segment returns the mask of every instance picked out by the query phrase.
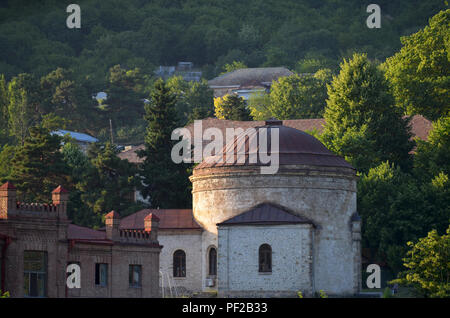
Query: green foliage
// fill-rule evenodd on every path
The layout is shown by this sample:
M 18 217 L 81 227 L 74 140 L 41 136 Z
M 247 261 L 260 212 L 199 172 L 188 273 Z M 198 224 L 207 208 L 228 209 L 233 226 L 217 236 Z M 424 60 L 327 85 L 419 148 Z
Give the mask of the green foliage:
M 171 158 L 171 150 L 177 141 L 171 140 L 172 131 L 177 128 L 178 121 L 175 111 L 176 98 L 166 85 L 162 79 L 155 82 L 153 90 L 150 97 L 150 102 L 145 105 L 145 119 L 147 122 L 147 133 L 145 139 L 145 149 L 140 155 L 146 157 L 140 173 L 143 177 L 143 181 L 146 186 L 143 189 L 142 194 L 146 197 L 150 196 L 151 206 L 155 208 L 176 208 L 190 206 L 191 199 L 190 188 L 187 172 L 187 167 L 183 164 L 175 164 Z
M 425 183 L 423 184 L 408 174 L 403 172 L 393 164 L 386 162 L 374 168 L 370 169 L 368 173 L 361 175 L 358 185 L 358 210 L 363 221 L 362 226 L 362 245 L 374 251 L 376 260 L 387 262 L 389 267 L 396 272 L 402 269 L 401 255 L 404 255 L 406 241 L 415 240 L 434 228 L 444 230 L 450 219 L 448 179 L 434 181 L 436 185 Z
M 74 70 L 76 79 L 85 79 L 97 85 L 105 81 L 105 75 L 112 66 L 119 64 L 128 69 L 139 68 L 144 74 L 150 74 L 156 65 L 174 65 L 181 60 L 193 61 L 197 65 L 203 67 L 208 65 L 214 68 L 213 77 L 221 72 L 223 65 L 235 61 L 241 61 L 250 67 L 266 65 L 277 66 L 283 65 L 293 68 L 299 60 L 320 60 L 319 68 L 337 66 L 339 60 L 347 51 L 364 50 L 372 58 L 383 59 L 393 54 L 399 46 L 399 35 L 408 34 L 424 26 L 428 18 L 446 6 L 442 0 L 405 0 L 381 3 L 384 18 L 381 29 L 369 29 L 364 25 L 367 17 L 366 6 L 355 0 L 341 0 L 319 3 L 307 0 L 286 0 L 268 3 L 264 0 L 246 2 L 234 0 L 204 3 L 196 0 L 176 1 L 164 4 L 160 1 L 118 1 L 82 0 L 83 26 L 79 33 L 67 28 L 64 22 L 67 14 L 56 1 L 32 2 L 17 1 L 0 10 L 0 41 L 2 48 L 0 55 L 0 70 L 8 79 L 22 72 L 28 72 L 40 77 L 59 67 Z
M 69 173 L 68 168 L 63 159 L 60 149 L 61 138 L 56 135 L 51 135 L 49 131 L 39 126 L 34 126 L 29 129 L 29 136 L 25 138 L 23 145 L 17 147 L 14 156 L 10 162 L 11 166 L 11 172 L 8 179 L 14 183 L 18 190 L 18 198 L 26 202 L 49 202 L 51 195 L 51 191 L 55 189 L 58 185 L 67 186 L 69 182 Z
M 393 297 L 391 289 L 388 287 L 386 287 L 383 291 L 382 298 L 391 298 Z
M 175 106 L 176 112 L 179 117 L 179 125 L 182 126 L 192 122 L 197 119 L 201 119 L 214 116 L 214 107 L 213 90 L 209 88 L 207 81 L 203 80 L 199 82 L 187 82 L 180 76 L 175 76 L 168 79 L 166 84 L 170 90 L 176 97 L 176 102 Z
M 67 160 L 71 164 L 74 172 L 78 169 L 87 169 L 82 179 L 77 183 L 76 188 L 81 191 L 81 201 L 95 214 L 95 218 L 98 222 L 104 214 L 112 210 L 116 211 L 122 216 L 126 216 L 129 208 L 133 203 L 132 197 L 135 189 L 140 186 L 140 179 L 136 177 L 137 171 L 134 165 L 125 160 L 121 160 L 117 155 L 116 147 L 107 142 L 104 146 L 94 145 L 89 148 L 88 155 L 90 163 L 86 163 L 84 159 L 80 158 L 80 155 L 72 156 L 72 160 Z
M 20 74 L 11 80 L 8 86 L 8 96 L 9 100 L 8 109 L 9 133 L 19 144 L 23 144 L 28 134 L 30 128 L 38 123 L 40 106 L 40 94 L 39 85 L 34 76 L 27 74 Z
M 0 183 L 1 181 L 3 183 L 7 181 L 7 177 L 11 174 L 11 162 L 14 156 L 17 147 L 6 144 L 1 148 L 0 155 Z
M 269 119 L 273 116 L 270 110 L 270 95 L 265 92 L 258 92 L 252 94 L 248 100 L 248 107 L 250 110 L 250 114 L 254 120 L 265 120 Z
M 429 134 L 427 141 L 417 140 L 417 145 L 416 154 L 414 158 L 414 170 L 416 174 L 428 180 L 442 172 L 448 176 L 450 173 L 450 117 L 443 117 L 433 123 L 433 127 Z
M 223 68 L 224 68 L 224 72 L 221 73 L 221 75 L 227 73 L 240 69 L 248 68 L 246 64 L 240 61 L 233 61 L 233 62 L 229 64 L 225 64 Z
M 404 265 L 407 269 L 399 274 L 399 278 L 391 282 L 412 286 L 422 295 L 426 297 L 431 297 L 450 298 L 450 225 L 445 234 L 440 237 L 436 230 L 430 231 L 427 236 L 419 239 L 417 243 L 409 242 L 407 244 L 409 248 L 404 259 Z
M 4 292 L 3 293 L 0 289 L 0 298 L 10 298 L 10 293 L 8 291 Z
M 0 74 L 0 145 L 1 145 L 7 142 L 9 136 L 8 121 L 9 114 L 8 113 L 8 106 L 9 102 L 7 84 L 5 78 L 3 74 Z
M 332 82 L 328 87 L 328 97 L 324 115 L 326 122 L 321 138 L 325 145 L 333 151 L 349 160 L 357 170 L 367 172 L 369 168 L 377 165 L 387 160 L 400 165 L 406 169 L 410 164 L 409 152 L 413 144 L 409 140 L 411 135 L 407 119 L 402 119 L 401 113 L 398 108 L 394 107 L 394 102 L 383 74 L 374 63 L 370 62 L 365 54 L 354 54 L 351 60 L 344 59 L 339 75 L 334 77 Z
M 230 94 L 223 97 L 218 97 L 214 99 L 215 115 L 218 119 L 234 120 L 238 121 L 242 121 L 251 120 L 250 110 L 247 107 L 245 100 L 241 97 L 234 94 Z
M 269 109 L 271 116 L 281 120 L 290 119 L 313 118 L 318 118 L 322 117 L 325 106 L 325 102 L 327 95 L 326 81 L 323 81 L 311 75 L 293 75 L 288 77 L 281 77 L 278 81 L 273 83 L 270 94 L 270 104 Z
M 328 296 L 323 290 L 319 290 L 319 296 L 318 294 L 319 298 L 328 298 Z
M 414 34 L 401 39 L 403 46 L 399 52 L 385 62 L 386 77 L 391 81 L 398 106 L 406 110 L 408 114 L 421 114 L 433 120 L 450 114 L 450 58 L 450 9 L 440 12 L 430 19 L 428 26 Z

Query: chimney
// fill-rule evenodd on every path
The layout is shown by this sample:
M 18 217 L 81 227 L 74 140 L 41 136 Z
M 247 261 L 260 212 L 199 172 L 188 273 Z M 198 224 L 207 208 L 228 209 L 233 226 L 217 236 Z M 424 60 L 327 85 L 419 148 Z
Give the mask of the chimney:
M 8 214 L 9 212 L 13 212 L 15 211 L 17 202 L 16 201 L 16 188 L 11 182 L 7 182 L 1 186 L 0 189 L 0 219 L 6 219 L 8 218 Z
M 60 185 L 57 188 L 52 191 L 52 200 L 53 204 L 57 205 L 58 216 L 62 219 L 67 219 L 67 204 L 69 200 L 69 192 Z
M 150 233 L 150 237 L 152 241 L 157 241 L 157 236 L 159 225 L 160 220 L 157 216 L 152 213 L 151 213 L 144 218 L 144 223 L 145 231 Z
M 120 217 L 118 213 L 113 210 L 110 212 L 105 216 L 106 234 L 107 239 L 114 241 L 119 241 L 120 237 L 119 229 L 120 221 Z

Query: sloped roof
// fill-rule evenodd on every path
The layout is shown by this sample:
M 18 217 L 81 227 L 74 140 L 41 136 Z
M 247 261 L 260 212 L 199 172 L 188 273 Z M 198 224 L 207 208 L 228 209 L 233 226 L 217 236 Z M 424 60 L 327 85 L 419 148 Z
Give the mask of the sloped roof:
M 283 126 L 281 121 L 270 120 L 265 122 L 264 126 L 257 127 L 249 133 L 244 132 L 225 145 L 220 153 L 210 158 L 215 160 L 205 160 L 194 168 L 194 173 L 201 169 L 228 166 L 263 166 L 269 164 L 262 162 L 260 156 L 255 155 L 260 152 L 261 145 L 258 140 L 263 129 L 267 135 L 267 141 L 270 144 L 272 132 L 275 130 L 279 137 L 279 141 L 278 150 L 274 151 L 270 145 L 269 154 L 278 154 L 278 161 L 280 165 L 305 165 L 322 166 L 341 167 L 353 169 L 353 167 L 341 157 L 334 154 L 329 150 L 316 138 L 309 134 L 294 128 Z M 245 157 L 243 162 L 240 161 L 237 155 L 234 155 L 231 161 L 227 160 L 228 155 L 236 152 L 240 150 Z M 253 155 L 256 159 L 254 163 L 250 159 Z
M 283 77 L 293 75 L 294 73 L 283 67 L 269 67 L 265 68 L 250 68 L 240 69 L 230 72 L 226 73 L 211 80 L 207 83 L 212 87 L 217 86 L 235 86 L 242 87 L 257 86 L 266 85 L 271 82 L 278 79 L 279 77 Z
M 263 203 L 243 213 L 229 219 L 216 225 L 220 226 L 243 225 L 262 225 L 285 224 L 315 224 L 307 218 L 301 216 L 295 215 L 289 212 L 283 208 L 275 205 L 271 203 Z
M 98 139 L 87 134 L 83 133 L 75 132 L 67 130 L 56 130 L 58 131 L 54 131 L 50 134 L 60 135 L 58 136 L 65 136 L 63 135 L 69 134 L 71 138 L 72 138 L 80 142 L 94 143 L 99 141 Z
M 130 149 L 122 151 L 117 156 L 123 160 L 128 160 L 129 162 L 139 164 L 143 162 L 145 158 L 141 158 L 137 155 L 137 151 L 145 149 L 145 145 L 143 144 L 136 146 L 132 146 Z
M 112 241 L 106 238 L 106 231 L 100 231 L 85 227 L 80 226 L 73 224 L 69 224 L 67 231 L 67 238 L 70 240 L 77 240 L 92 243 L 108 244 L 112 244 Z
M 202 229 L 195 221 L 192 213 L 192 209 L 143 209 L 122 219 L 119 228 L 122 229 L 137 229 L 141 230 L 145 229 L 144 220 L 149 214 L 153 214 L 160 219 L 159 224 L 159 229 Z

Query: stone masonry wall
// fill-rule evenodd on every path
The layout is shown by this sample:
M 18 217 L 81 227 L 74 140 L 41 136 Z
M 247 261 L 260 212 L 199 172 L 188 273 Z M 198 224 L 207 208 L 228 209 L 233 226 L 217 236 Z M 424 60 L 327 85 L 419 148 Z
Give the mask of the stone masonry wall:
M 288 295 L 295 296 L 299 290 L 305 295 L 312 295 L 312 261 L 311 238 L 312 224 L 296 224 L 294 225 L 240 226 L 220 226 L 219 231 L 219 266 L 218 270 L 219 288 L 219 296 L 245 295 L 250 297 L 262 295 L 266 296 Z M 263 244 L 269 244 L 272 249 L 272 273 L 260 273 L 258 266 L 258 255 L 259 247 Z

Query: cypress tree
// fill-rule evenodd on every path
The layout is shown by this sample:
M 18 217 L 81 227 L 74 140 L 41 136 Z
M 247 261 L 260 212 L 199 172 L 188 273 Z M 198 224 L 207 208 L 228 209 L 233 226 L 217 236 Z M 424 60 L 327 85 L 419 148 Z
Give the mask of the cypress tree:
M 147 130 L 145 140 L 145 149 L 140 154 L 145 160 L 142 167 L 142 171 L 143 181 L 145 185 L 142 193 L 145 197 L 149 196 L 152 208 L 183 208 L 191 206 L 190 182 L 189 182 L 186 164 L 175 164 L 171 158 L 171 150 L 177 141 L 171 140 L 172 131 L 177 128 L 178 119 L 176 115 L 175 108 L 176 99 L 162 79 L 155 82 L 153 90 L 150 97 L 150 102 L 145 105 L 145 114 L 144 118 L 147 123 Z

